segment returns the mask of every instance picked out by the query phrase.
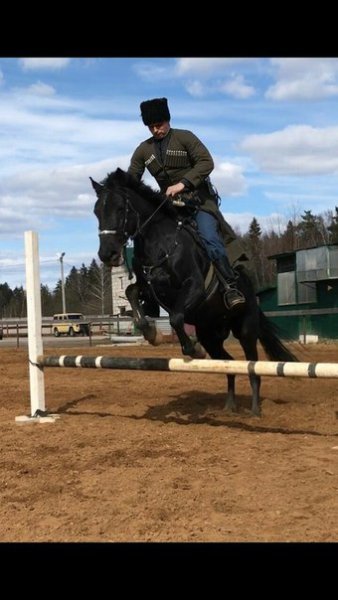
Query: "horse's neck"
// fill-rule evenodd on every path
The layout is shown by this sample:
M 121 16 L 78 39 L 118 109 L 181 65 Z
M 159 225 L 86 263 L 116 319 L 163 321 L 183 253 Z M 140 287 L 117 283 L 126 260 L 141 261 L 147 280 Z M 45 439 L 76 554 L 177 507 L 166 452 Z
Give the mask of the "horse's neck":
M 138 232 L 136 236 L 137 246 L 140 252 L 139 258 L 147 264 L 157 262 L 160 257 L 167 253 L 172 253 L 179 234 L 177 224 L 174 218 L 171 218 L 163 209 L 159 208 L 161 202 L 157 204 L 148 200 L 141 199 L 139 202 L 134 202 L 133 205 L 138 214 Z
M 152 200 L 145 198 L 140 194 L 135 191 L 131 196 L 131 202 L 133 207 L 140 217 L 140 220 L 143 221 L 147 219 L 150 215 L 156 211 L 161 202 L 152 201 Z
M 153 201 L 149 199 L 145 198 L 138 194 L 134 194 L 131 198 L 131 204 L 133 209 L 138 216 L 139 229 L 141 230 L 144 237 L 151 237 L 158 235 L 157 231 L 158 227 L 163 232 L 175 231 L 176 227 L 176 221 L 167 214 L 166 213 L 161 206 L 163 199 L 159 198 Z

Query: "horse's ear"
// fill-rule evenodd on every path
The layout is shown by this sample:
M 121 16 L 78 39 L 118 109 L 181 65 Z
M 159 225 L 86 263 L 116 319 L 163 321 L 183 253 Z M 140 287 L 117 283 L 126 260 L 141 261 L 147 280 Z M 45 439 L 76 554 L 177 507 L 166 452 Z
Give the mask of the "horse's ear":
M 89 178 L 91 181 L 92 186 L 94 189 L 97 195 L 99 195 L 99 194 L 103 187 L 104 186 L 95 181 L 90 177 Z
M 125 181 L 126 176 L 126 172 L 121 169 L 122 168 L 117 167 L 117 168 L 114 174 L 117 182 L 122 183 Z

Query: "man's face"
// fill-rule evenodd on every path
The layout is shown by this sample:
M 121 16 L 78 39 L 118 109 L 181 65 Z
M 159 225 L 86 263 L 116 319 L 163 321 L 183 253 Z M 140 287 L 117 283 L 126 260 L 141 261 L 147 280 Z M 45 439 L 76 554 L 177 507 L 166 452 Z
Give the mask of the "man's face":
M 151 133 L 155 139 L 163 139 L 167 134 L 170 128 L 170 126 L 169 121 L 162 121 L 164 122 L 160 122 L 149 125 L 149 129 Z

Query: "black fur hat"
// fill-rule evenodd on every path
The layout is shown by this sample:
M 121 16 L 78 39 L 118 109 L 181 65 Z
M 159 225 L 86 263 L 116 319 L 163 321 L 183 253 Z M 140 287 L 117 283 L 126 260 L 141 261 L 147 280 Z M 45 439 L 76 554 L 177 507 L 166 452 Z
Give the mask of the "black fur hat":
M 144 124 L 148 126 L 155 123 L 159 123 L 165 121 L 170 121 L 170 114 L 167 102 L 167 98 L 156 98 L 148 101 L 141 102 L 140 106 L 142 119 Z

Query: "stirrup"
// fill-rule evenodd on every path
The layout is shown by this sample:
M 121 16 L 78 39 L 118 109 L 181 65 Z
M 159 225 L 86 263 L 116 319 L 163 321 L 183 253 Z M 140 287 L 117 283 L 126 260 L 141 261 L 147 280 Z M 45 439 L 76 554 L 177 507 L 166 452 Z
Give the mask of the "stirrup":
M 229 311 L 237 311 L 245 306 L 246 301 L 244 295 L 239 290 L 232 288 L 228 288 L 223 294 L 223 298 L 225 306 Z M 233 300 L 232 301 L 228 299 L 228 293 L 232 291 L 233 291 L 235 292 L 237 297 L 233 298 Z

